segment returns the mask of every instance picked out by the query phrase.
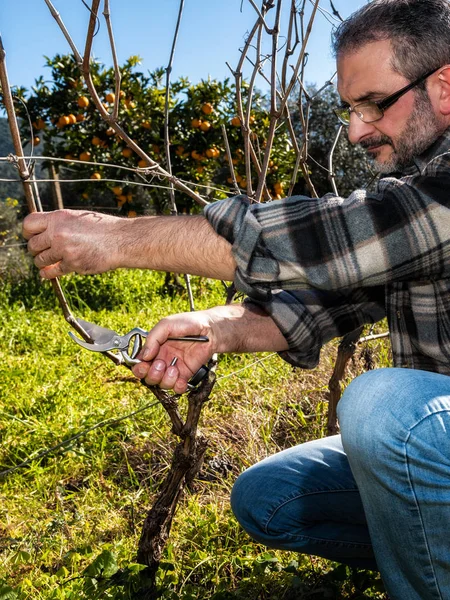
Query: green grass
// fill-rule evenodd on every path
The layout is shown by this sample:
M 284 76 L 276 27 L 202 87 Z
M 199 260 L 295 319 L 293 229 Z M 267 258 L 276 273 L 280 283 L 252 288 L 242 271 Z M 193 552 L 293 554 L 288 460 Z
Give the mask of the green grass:
M 47 286 L 39 287 L 36 279 L 5 287 L 0 294 L 0 471 L 30 461 L 27 465 L 0 478 L 0 598 L 34 599 L 127 598 L 137 567 L 133 566 L 142 523 L 169 466 L 176 439 L 170 432 L 169 419 L 154 398 L 128 372 L 99 355 L 82 350 L 69 339 L 68 328 Z M 218 369 L 218 382 L 202 414 L 201 427 L 210 442 L 200 479 L 186 493 L 180 505 L 158 577 L 162 599 L 205 599 L 384 598 L 374 587 L 376 574 L 357 573 L 320 559 L 267 550 L 249 539 L 236 523 L 229 506 L 229 495 L 234 479 L 245 468 L 269 454 L 293 444 L 325 435 L 327 382 L 331 374 L 336 348 L 335 343 L 324 350 L 320 367 L 311 373 L 294 370 L 275 355 L 253 366 L 255 355 L 221 356 Z M 77 316 L 123 332 L 136 325 L 148 328 L 165 315 L 189 309 L 185 293 L 170 297 L 164 289 L 164 276 L 136 271 L 112 273 L 97 277 L 69 277 L 64 284 Z M 195 278 L 193 284 L 198 309 L 223 303 L 222 285 Z M 51 454 L 36 459 L 40 453 L 101 422 L 107 422 Z M 389 354 L 385 342 L 376 341 L 372 344 L 379 365 L 388 364 Z M 358 356 L 348 371 L 348 380 L 364 370 Z M 98 572 L 100 563 L 112 577 L 103 581 Z M 128 418 L 117 420 L 150 404 L 154 405 Z

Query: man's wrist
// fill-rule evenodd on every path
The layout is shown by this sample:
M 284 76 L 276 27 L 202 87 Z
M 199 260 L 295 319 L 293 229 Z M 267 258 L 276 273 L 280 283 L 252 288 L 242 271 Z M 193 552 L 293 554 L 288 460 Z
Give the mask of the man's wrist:
M 139 222 L 140 218 L 134 219 L 117 217 L 111 224 L 111 228 L 108 234 L 111 240 L 111 254 L 106 258 L 110 270 L 122 268 L 147 268 L 144 252 L 139 250 L 138 246 L 141 245 L 143 250 L 144 245 L 145 239 L 140 231 Z

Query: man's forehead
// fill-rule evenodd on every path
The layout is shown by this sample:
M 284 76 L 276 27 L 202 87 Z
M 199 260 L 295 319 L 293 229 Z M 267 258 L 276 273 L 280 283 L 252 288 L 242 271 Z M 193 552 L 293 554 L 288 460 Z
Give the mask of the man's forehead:
M 402 79 L 394 70 L 392 64 L 393 53 L 389 40 L 383 40 L 368 43 L 355 50 L 343 53 L 337 57 L 337 70 L 338 76 L 337 85 L 340 96 L 345 102 L 354 103 L 364 99 L 368 96 L 383 95 L 391 91 L 391 82 L 395 83 Z

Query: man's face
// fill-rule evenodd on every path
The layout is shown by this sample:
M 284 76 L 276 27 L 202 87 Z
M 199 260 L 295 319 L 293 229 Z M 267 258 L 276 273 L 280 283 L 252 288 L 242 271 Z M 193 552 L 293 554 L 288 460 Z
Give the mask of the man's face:
M 434 108 L 426 92 L 413 88 L 386 110 L 382 119 L 373 123 L 365 123 L 352 111 L 348 133 L 350 143 L 362 145 L 374 160 L 379 171 L 385 173 L 401 169 L 410 163 L 414 157 L 420 154 L 433 143 L 446 128 L 446 124 Z M 343 102 L 351 106 L 364 101 L 379 101 L 400 89 L 410 82 L 393 70 L 391 62 L 392 58 L 391 43 L 387 40 L 369 43 L 357 50 L 340 56 L 337 63 L 338 73 L 338 90 Z

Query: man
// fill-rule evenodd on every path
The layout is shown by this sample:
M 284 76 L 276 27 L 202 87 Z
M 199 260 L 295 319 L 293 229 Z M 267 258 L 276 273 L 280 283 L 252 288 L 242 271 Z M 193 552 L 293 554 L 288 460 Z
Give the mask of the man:
M 209 205 L 203 217 L 144 218 L 128 221 L 93 213 L 65 211 L 27 216 L 23 230 L 42 275 L 49 278 L 72 271 L 93 273 L 121 267 L 169 270 L 231 280 L 250 297 L 242 306 L 218 307 L 197 313 L 169 317 L 159 322 L 149 335 L 142 356 L 145 362 L 133 368 L 135 374 L 151 383 L 183 393 L 189 378 L 213 352 L 276 350 L 290 363 L 307 368 L 316 365 L 322 345 L 332 338 L 388 316 L 395 368 L 368 372 L 350 384 L 338 406 L 342 434 L 294 447 L 256 464 L 239 477 L 232 493 L 232 506 L 239 521 L 256 540 L 273 547 L 319 555 L 351 565 L 379 569 L 391 598 L 399 600 L 450 599 L 450 302 L 450 6 L 447 0 L 373 0 L 339 27 L 335 36 L 339 92 L 343 103 L 336 113 L 348 127 L 350 142 L 363 144 L 384 174 L 375 193 L 358 190 L 345 199 L 328 196 L 315 201 L 301 196 L 250 207 L 243 196 Z M 211 337 L 208 345 L 182 345 L 167 341 L 168 335 L 203 334 Z M 179 358 L 177 366 L 169 366 L 174 355 Z

